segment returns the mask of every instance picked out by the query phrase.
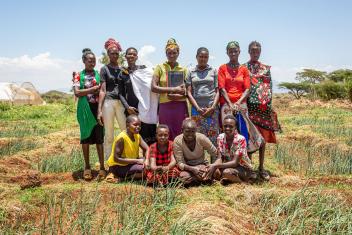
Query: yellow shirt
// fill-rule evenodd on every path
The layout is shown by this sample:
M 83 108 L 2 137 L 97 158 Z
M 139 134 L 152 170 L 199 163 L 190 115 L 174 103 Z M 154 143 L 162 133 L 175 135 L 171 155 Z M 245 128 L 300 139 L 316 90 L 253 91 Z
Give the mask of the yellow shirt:
M 182 80 L 185 80 L 187 72 L 187 69 L 183 67 L 179 66 L 178 62 L 175 67 L 172 70 L 170 66 L 167 62 L 165 62 L 162 64 L 157 65 L 155 69 L 154 70 L 154 75 L 158 76 L 160 78 L 159 81 L 159 86 L 164 87 L 168 87 L 167 78 L 168 71 L 176 71 L 183 72 L 184 79 Z M 160 95 L 160 103 L 166 103 L 172 101 L 168 99 L 167 94 L 168 93 L 163 93 L 161 94 Z M 184 101 L 187 99 L 185 98 L 181 99 L 178 101 Z
M 115 137 L 112 147 L 112 151 L 107 162 L 108 166 L 112 166 L 116 165 L 123 166 L 129 165 L 127 164 L 117 163 L 114 158 L 115 148 L 117 141 L 121 139 L 122 138 L 124 142 L 124 147 L 123 152 L 121 157 L 123 158 L 132 159 L 137 159 L 139 156 L 139 148 L 140 140 L 141 136 L 139 134 L 135 134 L 134 137 L 135 141 L 132 141 L 126 132 L 127 131 L 122 131 L 119 135 Z

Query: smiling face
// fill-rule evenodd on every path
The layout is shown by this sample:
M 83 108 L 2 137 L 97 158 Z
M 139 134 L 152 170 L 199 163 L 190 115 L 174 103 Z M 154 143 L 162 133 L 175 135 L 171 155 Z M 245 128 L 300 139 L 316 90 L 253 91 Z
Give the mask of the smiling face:
M 234 135 L 237 131 L 236 126 L 236 122 L 235 120 L 230 118 L 226 118 L 223 122 L 223 128 L 225 135 L 229 137 Z
M 172 63 L 176 63 L 177 60 L 179 55 L 179 52 L 177 48 L 172 48 L 174 49 L 167 49 L 166 54 L 168 62 Z
M 160 127 L 162 128 L 157 128 L 156 134 L 156 138 L 157 142 L 158 143 L 162 145 L 164 145 L 168 143 L 169 137 L 169 130 L 168 128 Z
M 114 62 L 112 63 L 117 63 L 119 56 L 119 51 L 117 47 L 113 47 L 109 49 L 108 52 L 109 61 Z
M 235 62 L 239 61 L 238 60 L 238 59 L 240 52 L 240 48 L 236 47 L 232 47 L 234 48 L 230 48 L 227 50 L 227 54 L 230 60 L 230 61 Z
M 125 58 L 126 58 L 128 64 L 131 65 L 135 65 L 136 62 L 138 58 L 138 54 L 136 50 L 132 48 L 130 50 L 129 48 L 126 52 Z
M 94 55 L 95 54 L 87 54 L 85 57 L 84 61 L 85 67 L 85 69 L 89 71 L 93 70 L 96 64 L 96 59 Z
M 186 142 L 191 142 L 195 140 L 196 138 L 196 125 L 194 121 L 187 121 L 183 123 L 182 129 L 183 137 Z
M 203 50 L 199 52 L 196 57 L 198 64 L 199 67 L 203 67 L 207 66 L 209 58 L 209 53 L 207 51 Z
M 127 124 L 127 128 L 130 133 L 134 134 L 138 134 L 141 128 L 141 120 L 140 122 L 139 118 L 136 117 L 134 118 L 128 123 Z
M 256 46 L 252 46 L 252 48 L 251 46 L 249 50 L 250 58 L 251 62 L 257 62 L 259 60 L 261 53 L 261 47 Z

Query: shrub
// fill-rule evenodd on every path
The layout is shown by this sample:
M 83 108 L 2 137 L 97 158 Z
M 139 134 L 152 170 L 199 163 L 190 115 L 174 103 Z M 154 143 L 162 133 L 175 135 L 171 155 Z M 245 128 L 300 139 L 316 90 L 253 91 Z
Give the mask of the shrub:
M 323 83 L 313 85 L 313 87 L 315 91 L 318 96 L 319 97 L 325 100 L 336 99 L 343 98 L 347 98 L 347 92 L 346 85 L 343 83 L 338 83 L 330 81 L 324 81 L 326 82 L 321 82 Z

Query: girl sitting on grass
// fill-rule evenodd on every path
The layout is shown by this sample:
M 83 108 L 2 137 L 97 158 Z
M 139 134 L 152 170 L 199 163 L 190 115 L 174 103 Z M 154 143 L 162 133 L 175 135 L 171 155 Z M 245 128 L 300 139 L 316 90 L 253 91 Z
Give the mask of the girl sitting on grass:
M 141 122 L 139 118 L 135 115 L 129 115 L 126 120 L 126 131 L 122 131 L 115 139 L 112 146 L 112 151 L 107 163 L 109 167 L 109 174 L 107 177 L 107 182 L 118 182 L 118 178 L 128 179 L 132 179 L 136 180 L 141 179 L 143 175 L 144 161 L 145 154 L 148 149 L 148 146 L 139 134 L 141 127 Z M 139 158 L 139 147 L 143 148 L 143 158 Z
M 156 184 L 165 185 L 172 180 L 176 179 L 179 175 L 180 172 L 176 165 L 176 161 L 174 157 L 173 150 L 173 142 L 169 140 L 169 129 L 167 125 L 161 124 L 156 128 L 156 138 L 157 142 L 153 144 L 149 147 L 149 150 L 147 155 L 147 159 L 151 167 L 145 171 L 146 176 L 147 184 Z
M 210 178 L 217 169 L 220 169 L 221 173 L 220 181 L 222 184 L 235 183 L 239 183 L 243 181 L 247 181 L 251 179 L 255 179 L 256 177 L 255 173 L 252 170 L 252 165 L 247 153 L 247 146 L 245 137 L 239 134 L 237 130 L 237 125 L 236 118 L 231 115 L 227 115 L 223 120 L 223 128 L 224 132 L 219 135 L 217 139 L 218 151 L 218 157 L 214 164 L 209 165 L 208 171 L 206 177 Z

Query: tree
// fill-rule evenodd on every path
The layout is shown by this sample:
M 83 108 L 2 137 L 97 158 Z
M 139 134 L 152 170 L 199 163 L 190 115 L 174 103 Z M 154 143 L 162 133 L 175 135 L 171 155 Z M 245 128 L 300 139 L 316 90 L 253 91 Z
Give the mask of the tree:
M 311 84 L 315 84 L 325 80 L 327 77 L 327 73 L 323 71 L 320 71 L 312 69 L 303 69 L 303 71 L 301 72 L 297 72 L 296 75 L 296 79 L 301 82 L 306 82 Z
M 106 52 L 102 52 L 102 58 L 98 61 L 101 61 L 99 62 L 105 65 L 107 65 L 109 62 L 109 58 Z M 125 61 L 125 53 L 121 53 L 119 54 L 118 63 L 120 65 L 124 65 Z
M 297 99 L 299 99 L 304 95 L 310 91 L 310 84 L 306 83 L 297 83 L 284 82 L 282 83 L 278 84 L 279 88 L 283 88 L 289 90 L 289 94 L 291 94 Z
M 347 83 L 348 81 L 352 81 L 352 70 L 346 69 L 338 69 L 340 70 L 336 70 L 328 74 L 327 77 L 328 79 L 333 81 L 336 82 L 342 82 Z

